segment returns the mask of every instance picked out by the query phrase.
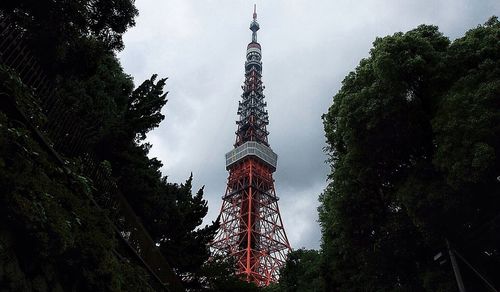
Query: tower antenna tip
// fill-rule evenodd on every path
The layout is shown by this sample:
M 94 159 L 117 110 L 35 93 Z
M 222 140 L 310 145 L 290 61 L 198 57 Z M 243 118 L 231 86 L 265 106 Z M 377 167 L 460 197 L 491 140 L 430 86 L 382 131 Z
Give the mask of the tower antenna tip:
M 254 8 L 253 19 L 256 19 L 257 16 L 256 11 L 256 4 L 254 4 Z

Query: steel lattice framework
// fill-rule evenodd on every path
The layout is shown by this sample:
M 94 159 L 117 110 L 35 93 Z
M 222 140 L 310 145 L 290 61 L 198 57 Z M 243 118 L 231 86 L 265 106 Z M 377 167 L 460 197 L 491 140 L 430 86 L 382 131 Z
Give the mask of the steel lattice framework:
M 279 276 L 279 270 L 284 264 L 288 253 L 291 249 L 282 222 L 278 205 L 279 198 L 276 196 L 272 174 L 276 170 L 277 156 L 269 146 L 267 126 L 269 122 L 263 91 L 264 87 L 261 80 L 262 72 L 261 47 L 257 40 L 257 32 L 259 28 L 254 7 L 253 20 L 249 26 L 252 33 L 252 40 L 247 47 L 245 67 L 245 81 L 243 87 L 242 101 L 239 102 L 238 111 L 239 119 L 237 123 L 238 127 L 234 149 L 226 154 L 226 168 L 229 172 L 226 192 L 222 199 L 222 205 L 219 217 L 220 227 L 212 244 L 213 251 L 217 254 L 230 255 L 236 258 L 237 265 L 237 271 L 246 281 L 255 283 L 261 287 L 277 281 Z

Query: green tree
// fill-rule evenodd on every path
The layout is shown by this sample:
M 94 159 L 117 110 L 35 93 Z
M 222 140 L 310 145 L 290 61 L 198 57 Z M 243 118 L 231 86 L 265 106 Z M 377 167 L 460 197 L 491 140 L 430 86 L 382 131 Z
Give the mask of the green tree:
M 208 211 L 207 201 L 203 199 L 203 188 L 198 191 L 194 196 L 192 193 L 192 175 L 185 183 L 180 185 L 167 183 L 165 178 L 164 185 L 166 190 L 165 194 L 173 195 L 175 202 L 175 208 L 172 209 L 173 221 L 167 229 L 170 232 L 164 232 L 159 239 L 160 249 L 170 260 L 171 264 L 181 273 L 188 273 L 196 275 L 200 270 L 203 264 L 208 260 L 210 255 L 209 244 L 213 238 L 218 227 L 218 224 L 214 223 L 203 228 L 199 228 Z
M 193 275 L 198 271 L 209 256 L 208 244 L 212 239 L 217 228 L 216 223 L 199 228 L 208 211 L 207 202 L 203 198 L 203 187 L 196 194 L 192 194 L 192 176 L 183 184 L 172 183 L 167 181 L 167 177 L 163 177 L 160 170 L 162 163 L 155 158 L 149 158 L 148 155 L 151 145 L 143 142 L 146 137 L 146 133 L 159 125 L 164 118 L 160 111 L 167 101 L 163 90 L 166 79 L 156 80 L 156 75 L 152 75 L 151 79 L 145 81 L 136 89 L 129 96 L 125 110 L 109 129 L 97 145 L 96 150 L 102 158 L 110 162 L 120 190 L 127 199 L 158 246 L 174 268 L 181 274 L 188 273 L 192 276 L 184 278 L 197 280 Z
M 280 272 L 280 277 L 278 285 L 276 287 L 278 291 L 293 292 L 320 292 L 325 290 L 324 281 L 321 277 L 321 268 L 322 260 L 321 255 L 318 251 L 314 250 L 299 249 L 293 251 L 289 254 L 285 265 Z
M 134 19 L 138 13 L 132 0 L 115 0 L 53 1 L 43 0 L 39 1 L 21 0 L 19 1 L 1 1 L 0 6 L 0 17 L 22 32 L 23 40 L 28 46 L 28 50 L 42 66 L 51 84 L 57 89 L 54 93 L 59 101 L 59 107 L 79 120 L 81 128 L 89 138 L 90 144 L 95 143 L 103 133 L 123 111 L 133 88 L 132 78 L 124 73 L 115 55 L 116 51 L 123 48 L 122 35 L 127 29 L 135 24 Z
M 242 280 L 240 276 L 236 274 L 236 263 L 233 258 L 223 257 L 215 255 L 203 264 L 199 273 L 198 274 L 201 280 L 195 288 L 195 291 L 203 291 L 226 292 L 238 291 L 245 292 L 253 292 L 262 291 L 262 289 L 258 287 L 253 283 L 249 283 Z
M 320 197 L 321 205 L 319 210 L 323 236 L 322 247 L 326 263 L 323 276 L 331 290 L 350 291 L 454 291 L 454 282 L 449 267 L 438 267 L 431 258 L 443 245 L 444 237 L 450 238 L 455 246 L 481 258 L 481 265 L 487 272 L 499 258 L 494 246 L 498 246 L 498 237 L 482 233 L 486 241 L 473 247 L 469 244 L 476 231 L 497 214 L 499 184 L 494 180 L 498 172 L 498 116 L 500 112 L 498 105 L 498 67 L 500 63 L 498 48 L 499 23 L 495 17 L 483 25 L 471 30 L 464 37 L 452 43 L 438 31 L 437 27 L 423 25 L 406 33 L 399 33 L 376 40 L 368 58 L 361 61 L 358 67 L 346 77 L 327 114 L 323 116 L 332 169 L 329 186 Z M 471 279 L 469 284 L 478 289 L 480 284 Z
M 2 190 L 0 197 L 0 290 L 5 291 L 120 291 L 124 290 L 151 291 L 145 271 L 134 264 L 119 259 L 113 252 L 117 247 L 115 232 L 104 211 L 94 207 L 90 199 L 95 190 L 90 180 L 78 174 L 76 166 L 72 163 L 67 166 L 73 170 L 68 172 L 59 165 L 28 129 L 13 116 L 7 116 L 5 112 L 11 113 L 3 101 L 0 105 L 0 186 Z M 32 91 L 10 72 L 0 65 L 0 94 L 4 101 L 8 98 L 13 98 L 26 109 L 37 107 L 25 105 L 35 100 L 31 95 Z
M 133 0 L 91 0 L 69 1 L 55 1 L 45 0 L 35 1 L 23 0 L 21 1 L 1 1 L 0 10 L 11 18 L 17 25 L 27 32 L 26 39 L 33 44 L 37 44 L 42 50 L 36 53 L 46 56 L 64 57 L 68 51 L 66 51 L 70 46 L 81 41 L 82 36 L 98 39 L 107 49 L 123 49 L 122 35 L 127 29 L 135 24 L 134 18 L 138 13 Z
M 133 24 L 137 11 L 132 0 L 34 1 L 23 0 L 0 2 L 0 16 L 20 30 L 32 53 L 40 62 L 52 85 L 56 88 L 55 97 L 63 114 L 72 116 L 83 130 L 66 133 L 69 135 L 86 135 L 89 148 L 84 149 L 107 163 L 111 175 L 110 184 L 116 184 L 156 243 L 179 273 L 189 273 L 191 279 L 196 278 L 196 274 L 208 257 L 208 244 L 216 228 L 215 224 L 202 228 L 198 228 L 207 212 L 207 203 L 203 198 L 203 189 L 194 194 L 191 190 L 191 178 L 181 185 L 167 181 L 160 172 L 161 162 L 155 158 L 148 158 L 150 144 L 144 142 L 147 132 L 158 126 L 164 117 L 161 111 L 167 100 L 163 90 L 166 79 L 158 79 L 155 74 L 135 89 L 131 77 L 124 72 L 114 53 L 123 48 L 122 35 Z M 85 267 L 84 278 L 67 273 L 67 282 L 78 281 L 88 282 L 87 286 L 75 286 L 75 290 L 123 290 L 140 291 L 133 283 L 139 285 L 143 275 L 138 271 L 138 276 L 121 279 L 116 278 L 116 266 L 112 261 L 116 259 L 112 253 L 113 240 L 94 242 L 85 238 L 89 233 L 79 236 L 78 243 L 83 253 L 79 254 L 77 249 L 72 250 L 72 256 L 65 259 L 75 262 L 75 267 Z M 77 162 L 84 153 L 66 153 L 64 144 L 59 150 L 68 161 Z M 56 115 L 47 117 L 46 127 L 59 123 Z M 39 233 L 52 243 L 51 229 L 44 229 Z M 122 268 L 130 272 L 137 267 L 127 265 Z M 101 253 L 95 256 L 89 256 L 83 251 Z M 60 212 L 63 219 L 69 214 Z M 89 265 L 95 261 L 103 264 Z M 101 217 L 91 217 L 93 221 Z M 13 237 L 20 236 L 14 232 Z M 89 184 L 88 189 L 95 187 Z

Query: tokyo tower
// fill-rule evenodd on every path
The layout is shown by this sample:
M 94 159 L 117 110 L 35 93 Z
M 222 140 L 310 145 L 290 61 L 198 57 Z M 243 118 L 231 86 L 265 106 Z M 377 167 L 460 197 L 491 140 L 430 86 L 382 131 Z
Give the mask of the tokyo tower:
M 226 169 L 229 173 L 226 191 L 222 199 L 222 205 L 219 217 L 220 227 L 212 243 L 212 248 L 216 254 L 229 255 L 235 257 L 237 272 L 244 280 L 255 283 L 260 286 L 265 286 L 278 280 L 279 270 L 284 264 L 288 253 L 291 249 L 283 225 L 278 205 L 279 199 L 276 195 L 272 173 L 276 170 L 277 162 L 277 155 L 270 147 L 266 127 L 269 123 L 263 91 L 264 87 L 261 80 L 262 73 L 261 46 L 257 41 L 257 32 L 259 28 L 256 11 L 254 6 L 253 20 L 249 26 L 252 33 L 252 41 L 247 45 L 245 68 L 245 80 L 242 87 L 243 91 L 237 113 L 240 117 L 237 122 L 236 141 L 233 149 L 225 155 L 226 161 Z

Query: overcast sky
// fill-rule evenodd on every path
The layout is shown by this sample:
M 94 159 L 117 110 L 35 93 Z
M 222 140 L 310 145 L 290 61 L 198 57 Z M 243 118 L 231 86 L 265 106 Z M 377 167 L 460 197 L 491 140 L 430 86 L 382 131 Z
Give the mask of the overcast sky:
M 154 73 L 167 78 L 168 102 L 162 112 L 167 116 L 160 127 L 149 134 L 148 139 L 153 145 L 150 155 L 159 158 L 164 164 L 162 171 L 173 182 L 182 182 L 193 172 L 195 190 L 205 184 L 205 196 L 209 202 L 209 213 L 205 222 L 213 221 L 218 215 L 227 181 L 224 154 L 233 148 L 237 105 L 242 93 L 246 47 L 251 39 L 250 23 L 255 2 L 260 28 L 258 39 L 262 46 L 263 62 L 263 79 L 270 118 L 269 141 L 274 151 L 279 155 L 277 171 L 274 175 L 281 214 L 288 237 L 293 248 L 319 248 L 321 237 L 317 217 L 318 196 L 326 185 L 326 177 L 329 170 L 323 150 L 325 146 L 321 115 L 326 112 L 347 73 L 353 70 L 362 58 L 367 56 L 375 38 L 414 28 L 422 23 L 438 25 L 443 33 L 452 39 L 462 36 L 466 30 L 484 22 L 493 14 L 500 15 L 500 0 L 356 0 L 319 1 L 305 0 L 265 0 L 255 1 L 233 0 L 136 0 L 139 16 L 134 27 L 124 35 L 125 49 L 118 54 L 126 72 L 134 77 L 136 85 Z

